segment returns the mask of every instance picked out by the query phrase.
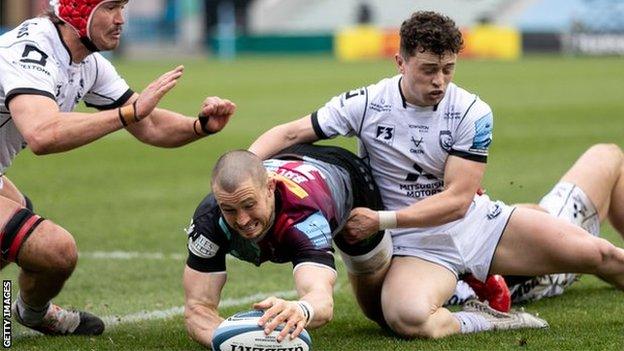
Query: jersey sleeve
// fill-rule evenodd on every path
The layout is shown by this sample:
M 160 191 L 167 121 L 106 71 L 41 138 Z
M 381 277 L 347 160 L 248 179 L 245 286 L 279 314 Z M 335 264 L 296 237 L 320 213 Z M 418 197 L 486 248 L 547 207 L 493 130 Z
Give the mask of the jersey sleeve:
M 332 235 L 331 231 L 331 227 L 327 219 L 323 216 L 321 212 L 317 212 L 292 226 L 290 230 L 295 232 L 294 235 L 290 235 L 291 239 L 289 245 L 293 251 L 293 257 L 292 261 L 293 267 L 303 263 L 311 263 L 328 267 L 335 270 L 335 265 L 333 255 L 333 250 L 331 240 Z
M 106 110 L 116 108 L 124 105 L 134 93 L 130 88 L 124 79 L 120 77 L 114 67 L 108 60 L 98 53 L 94 53 L 93 58 L 94 62 L 92 64 L 95 66 L 96 76 L 94 83 L 90 90 L 86 93 L 83 100 L 86 106 L 96 108 L 100 110 Z
M 475 100 L 469 107 L 460 123 L 456 132 L 456 136 L 455 141 L 450 151 L 450 154 L 456 156 L 475 161 L 485 163 L 487 162 L 488 150 L 492 140 L 493 120 L 493 115 L 491 109 L 486 103 L 476 97 Z
M 352 136 L 359 133 L 366 108 L 368 97 L 368 92 L 367 88 L 360 88 L 360 89 L 349 91 L 333 98 L 325 105 L 311 115 L 313 128 L 316 134 L 319 139 L 325 139 L 332 138 L 339 135 L 346 136 Z
M 24 94 L 46 96 L 55 101 L 55 89 L 58 78 L 58 72 L 56 64 L 51 56 L 51 54 L 34 42 L 29 40 L 24 40 L 15 42 L 10 46 L 0 48 L 0 85 L 4 91 L 5 95 L 4 103 L 7 109 L 10 101 L 16 96 Z
M 202 202 L 196 211 L 189 226 L 186 230 L 188 237 L 188 252 L 187 265 L 193 269 L 202 272 L 226 272 L 226 267 L 225 256 L 229 249 L 228 240 L 218 227 L 218 216 L 212 207 L 206 210 L 207 205 L 211 207 L 208 198 Z

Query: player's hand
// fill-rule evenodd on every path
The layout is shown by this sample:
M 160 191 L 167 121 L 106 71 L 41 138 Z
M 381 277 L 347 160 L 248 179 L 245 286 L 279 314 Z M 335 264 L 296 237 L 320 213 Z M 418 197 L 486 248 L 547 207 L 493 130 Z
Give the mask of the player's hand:
M 294 330 L 290 334 L 291 339 L 298 337 L 306 325 L 306 317 L 298 303 L 295 301 L 288 301 L 273 296 L 266 299 L 253 305 L 253 309 L 260 309 L 265 310 L 264 315 L 259 319 L 258 324 L 264 327 L 265 334 L 269 335 L 279 324 L 286 323 L 276 339 L 280 342 L 286 338 L 291 330 Z
M 353 244 L 367 238 L 378 231 L 379 231 L 379 215 L 377 212 L 367 208 L 359 207 L 352 210 L 343 231 L 343 235 L 346 242 L 350 244 Z
M 222 130 L 229 121 L 230 117 L 233 115 L 236 109 L 236 105 L 229 100 L 216 97 L 208 97 L 203 102 L 199 115 L 207 117 L 205 124 L 201 127 L 210 134 L 216 133 Z
M 171 90 L 177 83 L 178 79 L 182 76 L 184 68 L 183 66 L 179 66 L 174 69 L 162 75 L 147 86 L 140 94 L 136 102 L 136 109 L 135 111 L 137 119 L 140 120 L 148 116 L 156 107 L 165 94 Z

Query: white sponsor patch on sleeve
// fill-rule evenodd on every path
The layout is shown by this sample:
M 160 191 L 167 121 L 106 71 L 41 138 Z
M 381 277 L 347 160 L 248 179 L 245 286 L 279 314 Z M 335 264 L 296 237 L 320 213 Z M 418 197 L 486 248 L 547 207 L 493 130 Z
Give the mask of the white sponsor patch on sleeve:
M 188 246 L 190 251 L 195 255 L 202 258 L 209 258 L 214 257 L 219 249 L 219 246 L 211 241 L 203 235 L 200 234 L 195 236 L 194 239 L 192 235 L 189 239 Z

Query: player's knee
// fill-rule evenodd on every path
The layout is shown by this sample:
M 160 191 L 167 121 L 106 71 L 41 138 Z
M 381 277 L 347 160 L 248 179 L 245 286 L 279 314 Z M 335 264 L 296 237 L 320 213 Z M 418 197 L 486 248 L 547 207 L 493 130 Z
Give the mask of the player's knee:
M 71 234 L 64 229 L 57 225 L 54 225 L 55 237 L 55 243 L 51 249 L 51 264 L 54 270 L 60 274 L 65 274 L 69 276 L 73 271 L 77 263 L 78 255 L 76 244 Z
M 611 263 L 617 256 L 617 248 L 607 240 L 600 238 L 595 238 L 590 245 L 586 246 L 586 250 L 585 263 L 590 273 L 600 273 L 603 267 Z
M 38 232 L 30 238 L 30 244 L 23 256 L 20 256 L 20 264 L 26 267 L 35 266 L 35 270 L 40 270 L 63 277 L 69 277 L 77 264 L 78 256 L 76 244 L 72 235 L 63 228 L 49 221 L 44 221 L 40 227 Z
M 435 336 L 432 330 L 428 327 L 429 323 L 427 323 L 436 309 L 436 307 L 421 303 L 415 303 L 405 307 L 405 303 L 397 302 L 388 306 L 384 306 L 384 318 L 389 328 L 398 335 L 405 338 L 434 338 Z
M 594 144 L 587 152 L 593 154 L 596 159 L 607 160 L 611 161 L 606 164 L 613 164 L 618 169 L 624 162 L 624 155 L 621 149 L 617 144 L 610 143 Z

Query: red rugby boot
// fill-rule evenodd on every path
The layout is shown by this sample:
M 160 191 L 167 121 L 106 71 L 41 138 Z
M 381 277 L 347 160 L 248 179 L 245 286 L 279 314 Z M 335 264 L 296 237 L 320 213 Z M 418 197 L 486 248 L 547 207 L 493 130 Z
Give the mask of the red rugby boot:
M 489 306 L 498 311 L 503 312 L 509 312 L 511 308 L 511 294 L 507 285 L 504 279 L 501 275 L 488 275 L 485 283 L 478 280 L 472 275 L 467 275 L 462 278 L 475 292 L 480 301 L 488 301 Z

